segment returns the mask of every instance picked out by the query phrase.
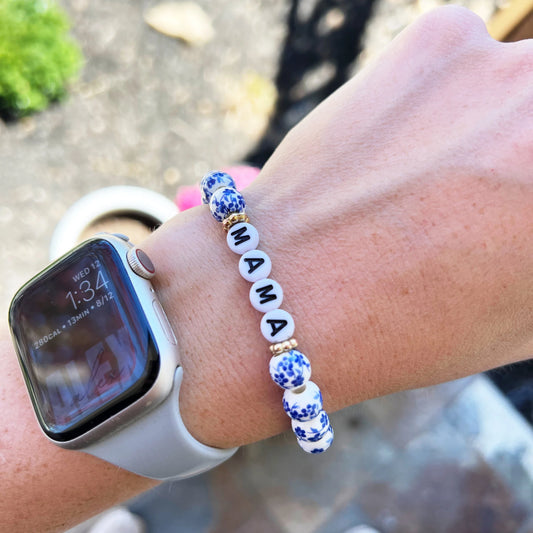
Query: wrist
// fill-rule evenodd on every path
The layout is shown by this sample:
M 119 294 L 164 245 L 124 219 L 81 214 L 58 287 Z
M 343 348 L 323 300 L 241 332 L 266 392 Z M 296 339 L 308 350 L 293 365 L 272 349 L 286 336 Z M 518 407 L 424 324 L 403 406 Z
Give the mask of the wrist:
M 531 263 L 522 246 L 510 246 L 508 236 L 518 222 L 531 224 L 528 206 L 520 187 L 508 188 L 505 197 L 486 180 L 457 175 L 435 165 L 436 178 L 429 180 L 421 175 L 384 180 L 376 186 L 375 174 L 362 168 L 357 180 L 337 183 L 346 172 L 343 168 L 311 169 L 304 177 L 319 182 L 319 192 L 306 188 L 302 176 L 293 172 L 293 152 L 285 147 L 275 154 L 257 181 L 244 192 L 251 221 L 261 236 L 260 248 L 272 258 L 272 278 L 281 284 L 285 294 L 283 307 L 293 315 L 300 348 L 312 360 L 313 376 L 324 392 L 324 409 L 331 411 L 374 396 L 449 380 L 525 357 L 532 344 L 529 323 L 523 305 Z M 237 273 L 238 256 L 227 248 L 224 232 L 204 207 L 185 212 L 153 234 L 143 246 L 157 265 L 156 287 L 179 340 L 185 377 L 181 399 L 185 424 L 199 441 L 218 447 L 228 447 L 266 438 L 290 426 L 280 406 L 280 390 L 271 382 L 268 371 L 269 349 L 258 328 L 261 315 L 248 304 L 248 286 Z M 335 175 L 325 191 L 320 175 Z M 300 144 L 295 133 L 285 143 Z M 466 208 L 479 202 L 475 212 Z M 512 217 L 507 214 L 513 204 Z
M 279 407 L 279 390 L 270 380 L 268 372 L 269 349 L 258 329 L 259 315 L 247 303 L 247 286 L 237 274 L 238 256 L 228 250 L 222 228 L 213 222 L 208 210 L 199 208 L 184 212 L 159 229 L 142 244 L 143 249 L 149 254 L 156 268 L 155 288 L 176 334 L 184 376 L 180 397 L 180 410 L 186 426 L 193 436 L 201 442 L 215 447 L 226 448 L 266 438 L 289 427 L 288 419 Z

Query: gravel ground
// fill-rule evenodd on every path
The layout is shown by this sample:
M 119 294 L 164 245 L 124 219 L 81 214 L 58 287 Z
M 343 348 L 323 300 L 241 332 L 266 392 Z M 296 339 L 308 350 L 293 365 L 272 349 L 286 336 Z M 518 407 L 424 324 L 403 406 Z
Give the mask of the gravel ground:
M 146 187 L 173 198 L 178 184 L 192 182 L 209 169 L 241 160 L 257 141 L 268 117 L 257 112 L 253 120 L 247 122 L 238 109 L 239 101 L 255 79 L 268 86 L 275 73 L 278 51 L 283 37 L 287 3 L 252 0 L 201 2 L 212 18 L 216 33 L 215 39 L 202 48 L 195 48 L 160 34 L 148 27 L 143 20 L 143 12 L 156 2 L 127 2 L 103 0 L 75 0 L 65 5 L 73 21 L 73 33 L 81 44 L 86 61 L 80 80 L 73 86 L 68 100 L 41 113 L 15 123 L 0 124 L 0 175 L 3 191 L 0 201 L 0 228 L 5 236 L 0 247 L 1 266 L 0 297 L 1 312 L 5 312 L 9 298 L 19 285 L 47 263 L 47 249 L 54 227 L 68 207 L 87 192 L 109 185 L 133 185 Z

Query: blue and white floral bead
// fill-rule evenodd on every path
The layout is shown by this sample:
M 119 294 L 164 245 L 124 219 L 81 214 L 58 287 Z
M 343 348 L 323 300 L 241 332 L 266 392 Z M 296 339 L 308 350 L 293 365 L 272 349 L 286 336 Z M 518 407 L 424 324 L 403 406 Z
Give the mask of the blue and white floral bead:
M 318 442 L 325 434 L 330 426 L 328 414 L 324 411 L 321 411 L 318 416 L 308 421 L 292 420 L 292 428 L 298 439 L 310 442 Z
M 211 171 L 202 178 L 200 185 L 202 196 L 202 202 L 205 204 L 209 204 L 212 195 L 218 188 L 227 187 L 236 189 L 235 183 L 232 177 L 227 173 L 219 171 Z
M 297 441 L 301 448 L 308 453 L 315 454 L 321 453 L 327 450 L 331 445 L 334 439 L 334 433 L 333 428 L 329 425 L 327 430 L 323 437 L 317 441 L 306 441 L 299 438 Z
M 216 190 L 212 195 L 209 203 L 211 212 L 213 216 L 217 221 L 221 222 L 231 214 L 234 213 L 243 213 L 245 210 L 245 202 L 243 197 L 236 189 L 228 187 L 223 187 Z
M 334 435 L 328 416 L 323 410 L 322 394 L 317 385 L 309 380 L 311 375 L 311 366 L 309 360 L 300 352 L 293 349 L 271 358 L 269 369 L 273 381 L 285 390 L 283 398 L 283 408 L 292 420 L 292 426 L 299 444 L 304 451 L 314 454 L 327 450 L 333 441 Z M 242 256 L 239 265 L 239 271 L 244 278 L 254 284 L 250 290 L 250 301 L 255 308 L 265 313 L 260 324 L 262 334 L 271 343 L 285 342 L 293 336 L 295 326 L 292 316 L 284 310 L 278 308 L 283 299 L 283 291 L 277 282 L 268 278 L 271 268 L 271 262 L 267 254 L 258 250 L 259 236 L 257 230 L 243 216 L 241 222 L 233 225 L 229 224 L 225 228 L 228 232 L 227 240 L 229 248 Z M 201 182 L 202 202 L 209 205 L 212 215 L 217 221 L 222 222 L 233 214 L 244 214 L 246 206 L 243 196 L 237 191 L 234 179 L 225 172 L 213 171 L 204 176 Z
M 300 387 L 310 379 L 311 375 L 311 366 L 307 357 L 299 351 L 294 349 L 271 358 L 269 366 L 270 374 L 273 381 L 280 387 L 288 390 Z
M 283 397 L 283 406 L 288 416 L 295 420 L 304 421 L 313 419 L 322 411 L 323 405 L 321 392 L 317 385 L 312 381 L 308 381 L 304 386 L 304 390 L 300 392 L 295 392 L 292 390 L 286 390 Z

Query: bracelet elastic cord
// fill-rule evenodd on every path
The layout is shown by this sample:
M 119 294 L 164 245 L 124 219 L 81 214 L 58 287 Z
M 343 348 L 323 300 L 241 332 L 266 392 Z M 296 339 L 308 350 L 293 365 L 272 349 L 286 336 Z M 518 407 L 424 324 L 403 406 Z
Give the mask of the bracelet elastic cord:
M 245 202 L 243 197 L 237 190 L 233 179 L 227 173 L 215 171 L 208 174 L 201 180 L 202 202 L 209 205 L 213 217 L 222 224 L 227 233 L 227 242 L 230 249 L 241 256 L 239 263 L 239 271 L 243 278 L 252 283 L 249 295 L 252 306 L 263 314 L 260 325 L 263 336 L 271 343 L 270 350 L 273 355 L 269 365 L 270 375 L 276 384 L 285 390 L 283 397 L 283 408 L 292 421 L 292 428 L 302 449 L 309 453 L 321 453 L 330 447 L 334 437 L 334 433 L 327 414 L 323 409 L 322 394 L 315 382 L 310 381 L 311 367 L 309 360 L 303 353 L 296 349 L 298 345 L 293 336 L 295 326 L 293 318 L 287 311 L 280 309 L 283 299 L 283 291 L 279 283 L 269 277 L 271 270 L 271 261 L 267 254 L 257 248 L 259 241 L 259 236 L 255 227 L 251 225 L 245 211 Z

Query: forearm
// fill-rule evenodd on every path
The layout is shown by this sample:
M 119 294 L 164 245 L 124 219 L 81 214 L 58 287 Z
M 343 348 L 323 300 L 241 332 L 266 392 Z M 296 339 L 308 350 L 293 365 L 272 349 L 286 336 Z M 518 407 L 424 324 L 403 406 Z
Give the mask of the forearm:
M 490 182 L 480 185 L 478 179 L 458 182 L 451 178 L 439 186 L 422 178 L 405 186 L 402 192 L 391 182 L 388 195 L 382 186 L 375 200 L 352 199 L 332 191 L 322 207 L 318 201 L 312 217 L 301 213 L 309 207 L 310 198 L 283 199 L 283 167 L 278 168 L 244 193 L 252 223 L 258 228 L 262 240 L 258 246 L 272 256 L 272 276 L 284 287 L 284 308 L 295 317 L 298 346 L 312 361 L 313 378 L 323 390 L 326 409 L 333 410 L 385 393 L 441 382 L 528 357 L 533 348 L 528 302 L 533 300 L 532 263 L 527 237 L 533 226 L 523 227 L 529 217 L 525 192 L 518 186 L 501 208 L 497 190 Z M 145 245 L 157 264 L 159 293 L 177 331 L 185 374 L 181 398 L 186 425 L 203 442 L 223 447 L 243 444 L 268 437 L 288 427 L 289 421 L 281 408 L 281 390 L 273 384 L 268 373 L 269 349 L 259 330 L 260 315 L 248 302 L 249 285 L 237 273 L 238 256 L 228 249 L 222 228 L 211 217 L 207 208 L 200 208 L 179 217 L 153 235 Z M 477 201 L 478 207 L 474 214 L 467 206 Z M 437 208 L 446 196 L 446 211 Z M 327 204 L 335 199 L 339 202 L 336 210 Z M 269 185 L 278 179 L 279 187 Z
M 527 324 L 527 305 L 522 318 L 516 295 L 525 301 L 533 297 L 527 275 L 532 268 L 525 250 L 512 253 L 502 265 L 499 258 L 505 234 L 486 227 L 480 233 L 490 234 L 490 250 L 477 242 L 477 229 L 470 241 L 446 245 L 451 225 L 436 223 L 435 214 L 427 222 L 436 234 L 419 235 L 420 197 L 395 198 L 395 206 L 406 202 L 405 209 L 380 210 L 379 216 L 370 216 L 366 207 L 348 224 L 339 196 L 339 220 L 333 221 L 318 209 L 311 225 L 300 218 L 305 201 L 296 202 L 285 211 L 271 208 L 281 188 L 263 189 L 274 177 L 265 175 L 254 188 L 245 191 L 250 216 L 263 238 L 259 246 L 273 258 L 273 277 L 282 284 L 286 296 L 283 307 L 293 314 L 301 350 L 312 360 L 313 378 L 323 389 L 326 408 L 331 410 L 392 391 L 439 382 L 524 357 L 531 351 L 530 329 Z M 157 266 L 155 285 L 177 335 L 185 373 L 181 397 L 182 414 L 190 431 L 202 442 L 217 446 L 240 445 L 270 436 L 288 427 L 288 420 L 281 407 L 281 391 L 268 376 L 269 347 L 259 331 L 260 314 L 248 304 L 248 284 L 237 274 L 238 257 L 226 247 L 224 232 L 203 207 L 180 215 L 155 233 L 143 246 Z M 0 345 L 3 373 L 0 398 L 3 425 L 1 448 L 3 495 L 0 504 L 3 531 L 59 531 L 156 484 L 81 452 L 66 451 L 49 443 L 38 428 L 9 340 Z M 483 272 L 462 271 L 460 258 L 465 252 L 481 254 L 476 262 Z M 484 301 L 491 294 L 507 295 L 502 301 Z M 350 227 L 358 239 L 344 233 Z M 277 177 L 283 179 L 282 170 L 275 168 Z M 442 254 L 450 258 L 442 263 Z
M 272 256 L 272 275 L 284 288 L 283 308 L 294 316 L 299 347 L 312 361 L 313 378 L 323 391 L 327 411 L 390 392 L 440 382 L 527 357 L 533 352 L 531 305 L 533 298 L 533 219 L 530 208 L 533 202 L 531 127 L 533 66 L 529 47 L 494 44 L 464 10 L 439 10 L 399 38 L 378 64 L 337 92 L 290 133 L 252 186 L 244 192 L 251 221 L 260 232 L 260 248 Z M 141 244 L 156 266 L 155 286 L 178 337 L 184 376 L 180 399 L 185 426 L 203 443 L 223 447 L 244 444 L 276 434 L 290 424 L 280 405 L 282 393 L 268 375 L 269 349 L 258 328 L 261 315 L 248 304 L 249 284 L 238 275 L 238 257 L 226 247 L 224 232 L 204 207 L 181 214 Z M 0 504 L 1 527 L 8 531 L 51 531 L 61 529 L 151 486 L 152 482 L 79 452 L 64 451 L 47 442 L 37 426 L 10 344 L 0 346 L 3 374 L 0 386 L 2 489 Z
M 0 531 L 9 533 L 63 531 L 116 503 L 121 502 L 155 485 L 155 481 L 140 477 L 84 453 L 65 450 L 50 443 L 40 430 L 27 393 L 13 348 L 5 335 L 0 343 L 0 365 L 2 372 L 0 383 L 0 465 L 2 492 L 0 500 Z
M 399 37 L 378 63 L 348 83 L 302 121 L 286 138 L 264 168 L 259 179 L 244 192 L 250 217 L 262 239 L 259 247 L 272 256 L 272 277 L 282 285 L 285 295 L 282 307 L 294 315 L 299 346 L 312 362 L 313 378 L 323 390 L 326 410 L 334 410 L 359 401 L 398 390 L 437 383 L 529 357 L 533 350 L 530 303 L 533 299 L 533 218 L 530 207 L 533 200 L 531 126 L 533 64 L 526 44 L 504 45 L 491 41 L 481 21 L 465 10 L 450 8 L 434 12 Z M 154 234 L 146 245 L 162 273 L 161 296 L 174 318 L 182 348 L 185 379 L 181 397 L 187 426 L 202 441 L 222 447 L 263 439 L 289 426 L 281 407 L 281 391 L 270 381 L 268 370 L 269 350 L 258 328 L 261 315 L 248 304 L 249 285 L 237 274 L 238 257 L 227 248 L 223 232 L 205 207 L 184 215 Z

